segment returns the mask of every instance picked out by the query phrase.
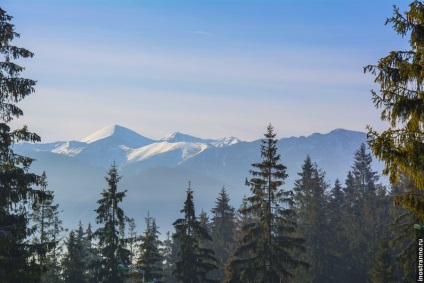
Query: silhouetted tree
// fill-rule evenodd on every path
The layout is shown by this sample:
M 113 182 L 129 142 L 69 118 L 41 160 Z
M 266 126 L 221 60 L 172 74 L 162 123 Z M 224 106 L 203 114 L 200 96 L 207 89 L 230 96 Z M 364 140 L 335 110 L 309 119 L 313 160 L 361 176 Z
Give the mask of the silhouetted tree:
M 119 204 L 123 201 L 126 191 L 118 192 L 118 183 L 121 178 L 118 174 L 118 170 L 115 162 L 108 172 L 108 176 L 105 178 L 108 184 L 108 189 L 101 192 L 102 198 L 96 202 L 100 205 L 96 210 L 97 215 L 96 220 L 97 224 L 102 225 L 93 233 L 93 237 L 98 240 L 98 244 L 97 250 L 101 256 L 100 260 L 95 263 L 96 268 L 98 271 L 98 278 L 96 278 L 98 282 L 105 282 L 116 283 L 123 282 L 124 277 L 117 268 L 118 264 L 129 264 L 129 251 L 125 246 L 125 241 L 121 236 L 121 231 L 124 229 L 127 218 Z
M 141 238 L 141 242 L 139 248 L 139 252 L 140 256 L 137 262 L 137 266 L 145 272 L 145 277 L 148 282 L 154 279 L 159 280 L 163 277 L 163 268 L 162 263 L 164 259 L 161 253 L 161 247 L 162 243 L 159 239 L 159 232 L 156 223 L 155 219 L 148 214 L 147 218 L 145 218 L 146 224 L 146 229 L 144 234 Z
M 300 267 L 309 267 L 309 264 L 301 260 L 297 256 L 299 252 L 305 251 L 305 240 L 295 236 L 297 224 L 294 210 L 288 207 L 293 205 L 293 193 L 290 189 L 285 191 L 279 188 L 287 177 L 285 165 L 279 163 L 280 159 L 276 145 L 277 141 L 272 125 L 269 125 L 262 141 L 261 150 L 262 163 L 251 164 L 255 169 L 250 171 L 252 178 L 246 181 L 246 185 L 250 187 L 252 195 L 247 198 L 246 208 L 241 209 L 241 213 L 252 216 L 252 220 L 243 227 L 243 237 L 227 269 L 227 282 L 241 282 L 246 281 L 273 282 L 287 281 L 294 276 L 293 269 Z
M 12 120 L 23 115 L 23 111 L 16 104 L 34 92 L 35 80 L 20 78 L 20 73 L 25 69 L 14 62 L 18 59 L 33 57 L 33 53 L 25 49 L 11 45 L 11 41 L 20 36 L 15 31 L 14 25 L 10 23 L 13 18 L 0 8 L 0 52 L 2 59 L 0 63 L 0 282 L 39 282 L 42 271 L 34 255 L 37 254 L 37 258 L 43 258 L 44 250 L 37 246 L 31 245 L 28 241 L 35 230 L 28 227 L 30 216 L 31 205 L 35 197 L 44 198 L 42 191 L 33 188 L 40 183 L 40 176 L 28 172 L 33 159 L 16 154 L 12 149 L 12 145 L 20 141 L 39 142 L 40 138 L 37 134 L 29 132 L 26 126 L 20 129 L 12 130 L 9 125 Z
M 175 268 L 173 274 L 179 282 L 191 282 L 195 283 L 208 282 L 216 282 L 215 280 L 208 278 L 208 272 L 217 268 L 216 263 L 217 261 L 214 256 L 214 252 L 210 249 L 200 247 L 200 241 L 213 240 L 206 230 L 206 229 L 201 226 L 195 215 L 195 209 L 193 201 L 193 193 L 189 183 L 189 187 L 187 191 L 187 196 L 184 207 L 181 211 L 184 215 L 184 218 L 177 219 L 173 224 L 176 231 L 172 238 L 179 241 L 179 249 L 178 254 L 179 258 L 175 263 Z

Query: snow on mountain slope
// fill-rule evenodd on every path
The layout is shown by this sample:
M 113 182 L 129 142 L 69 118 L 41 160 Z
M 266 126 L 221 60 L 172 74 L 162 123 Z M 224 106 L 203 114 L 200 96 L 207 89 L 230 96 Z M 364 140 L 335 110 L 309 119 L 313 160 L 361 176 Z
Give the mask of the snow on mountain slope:
M 108 169 L 113 162 L 131 174 L 140 172 L 153 166 L 182 167 L 192 171 L 207 174 L 211 176 L 221 176 L 229 181 L 242 179 L 241 175 L 245 177 L 252 163 L 260 160 L 260 141 L 250 142 L 242 142 L 233 136 L 216 140 L 199 138 L 177 132 L 167 136 L 158 141 L 146 138 L 128 129 L 117 125 L 113 125 L 102 129 L 78 142 L 59 142 L 48 144 L 32 144 L 24 143 L 13 146 L 18 152 L 47 151 L 73 157 L 88 164 Z M 359 147 L 361 143 L 366 143 L 366 133 L 337 129 L 325 134 L 315 133 L 306 137 L 299 137 L 283 138 L 278 141 L 278 148 L 282 155 L 282 162 L 290 169 L 290 179 L 295 179 L 307 154 L 323 169 L 327 172 L 328 177 L 332 182 L 336 177 L 343 179 L 352 164 L 353 154 Z M 381 165 L 375 161 L 376 169 L 380 170 Z
M 260 150 L 261 141 L 243 142 L 231 137 L 222 139 L 223 146 L 219 146 L 218 140 L 200 143 L 192 142 L 171 142 L 171 138 L 167 141 L 152 141 L 150 144 L 134 148 L 128 140 L 128 131 L 121 131 L 116 126 L 81 141 L 59 142 L 48 144 L 18 144 L 14 146 L 16 152 L 37 159 L 31 167 L 37 173 L 46 171 L 50 188 L 55 191 L 55 196 L 65 211 L 64 217 L 67 223 L 73 223 L 71 227 L 77 227 L 79 219 L 94 219 L 93 210 L 102 190 L 107 187 L 104 177 L 112 162 L 119 164 L 119 172 L 123 179 L 119 185 L 121 189 L 128 190 L 128 197 L 125 201 L 126 209 L 131 217 L 149 211 L 156 216 L 161 228 L 172 227 L 169 222 L 169 215 L 177 213 L 183 204 L 186 188 L 190 180 L 195 191 L 196 206 L 208 210 L 213 206 L 220 189 L 225 186 L 235 207 L 238 207 L 243 196 L 249 194 L 249 189 L 245 185 L 245 179 L 252 176 L 248 173 L 252 168 L 251 164 L 261 161 Z M 329 133 L 323 134 L 316 133 L 306 137 L 294 137 L 280 139 L 277 145 L 281 158 L 281 163 L 287 166 L 288 177 L 282 188 L 290 189 L 297 178 L 307 154 L 326 172 L 326 180 L 332 185 L 337 177 L 343 183 L 354 161 L 353 156 L 355 152 L 366 139 L 366 133 L 338 129 Z M 373 158 L 373 169 L 381 172 L 381 164 Z
M 210 146 L 204 143 L 180 142 L 171 143 L 169 142 L 159 142 L 137 149 L 133 150 L 129 153 L 127 157 L 129 162 L 138 162 L 143 160 L 148 159 L 154 156 L 168 153 L 178 151 L 179 163 L 183 162 L 188 159 L 202 152 Z
M 168 135 L 160 139 L 160 141 L 163 141 L 171 143 L 181 142 L 200 143 L 210 143 L 214 141 L 215 140 L 207 139 L 203 139 L 192 136 L 178 132 L 174 132 L 174 133 Z
M 153 140 L 140 135 L 124 127 L 117 125 L 113 125 L 104 128 L 88 136 L 80 141 L 59 142 L 47 144 L 41 144 L 21 143 L 14 146 L 20 152 L 45 151 L 60 154 L 72 157 L 91 165 L 107 168 L 114 162 L 119 166 L 124 166 L 149 160 L 146 164 L 154 165 L 177 166 L 192 157 L 203 152 L 206 148 L 215 147 L 219 148 L 231 146 L 239 142 L 238 138 L 232 137 L 228 137 L 216 140 L 208 139 L 203 139 L 177 132 L 167 136 L 158 141 Z
M 82 151 L 87 147 L 87 144 L 83 142 L 74 141 L 70 141 L 64 143 L 59 146 L 55 147 L 53 150 L 49 150 L 54 153 L 70 156 L 73 157 L 78 154 Z
M 199 138 L 178 132 L 174 132 L 174 133 L 168 135 L 160 139 L 160 141 L 165 141 L 171 143 L 181 142 L 194 143 L 201 143 L 210 144 L 214 146 L 215 147 L 223 147 L 232 145 L 240 141 L 237 138 L 233 137 L 226 137 L 219 139 L 216 140 L 212 139 L 205 139 Z
M 60 141 L 59 142 L 47 143 L 37 143 L 21 142 L 13 145 L 13 149 L 22 152 L 27 152 L 48 151 L 53 151 L 67 143 L 68 142 Z
M 80 141 L 90 144 L 98 142 L 107 142 L 112 145 L 122 145 L 126 146 L 130 148 L 138 148 L 152 143 L 155 141 L 140 135 L 133 131 L 121 126 L 117 125 L 112 125 L 104 128 L 88 136 Z
M 223 147 L 230 146 L 236 144 L 240 142 L 240 140 L 234 137 L 230 136 L 231 137 L 227 137 L 211 142 L 212 145 L 216 147 Z

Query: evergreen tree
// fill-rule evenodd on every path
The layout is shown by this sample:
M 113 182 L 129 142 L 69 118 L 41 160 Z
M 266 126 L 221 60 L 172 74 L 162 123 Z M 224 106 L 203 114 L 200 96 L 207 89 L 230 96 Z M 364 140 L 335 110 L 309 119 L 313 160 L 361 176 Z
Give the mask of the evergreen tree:
M 31 245 L 28 240 L 35 231 L 28 226 L 30 215 L 31 205 L 35 197 L 44 198 L 43 193 L 32 186 L 39 184 L 40 176 L 28 172 L 33 159 L 16 154 L 12 149 L 12 145 L 20 141 L 39 142 L 40 138 L 37 134 L 29 132 L 26 126 L 20 129 L 12 130 L 8 124 L 15 118 L 22 116 L 24 112 L 15 105 L 33 92 L 36 81 L 20 77 L 20 73 L 25 69 L 14 62 L 21 58 L 33 57 L 33 53 L 25 49 L 11 45 L 12 40 L 20 35 L 15 32 L 14 24 L 9 23 L 13 18 L 0 8 L 0 53 L 2 57 L 0 64 L 0 282 L 40 282 L 41 269 L 36 259 L 32 257 L 37 252 L 39 257 L 44 257 L 43 252 L 38 246 Z
M 98 278 L 99 270 L 100 267 L 96 264 L 100 261 L 100 256 L 95 245 L 94 245 L 92 241 L 93 239 L 92 227 L 90 222 L 85 232 L 85 235 L 83 243 L 84 249 L 84 262 L 86 266 L 87 283 L 88 282 L 92 283 L 96 283 L 98 282 L 96 278 Z
M 238 278 L 241 278 L 242 267 L 240 266 L 240 262 L 237 256 L 234 255 L 236 251 L 242 244 L 244 235 L 243 228 L 248 224 L 253 222 L 252 213 L 246 213 L 248 206 L 248 201 L 247 196 L 243 195 L 242 202 L 235 216 L 233 243 L 230 247 L 231 252 L 225 264 L 225 282 L 237 282 Z M 249 257 L 249 253 L 245 253 L 239 257 L 243 259 L 247 259 Z M 239 264 L 236 269 L 235 263 Z
M 163 267 L 163 281 L 169 283 L 167 282 L 171 283 L 176 282 L 174 277 L 172 276 L 172 272 L 174 268 L 174 262 L 176 262 L 176 258 L 175 257 L 177 248 L 176 248 L 171 236 L 169 230 L 166 234 L 166 238 L 163 242 L 162 256 L 164 260 Z
M 417 242 L 416 237 L 418 232 L 414 230 L 413 225 L 421 222 L 416 212 L 411 210 L 407 205 L 405 209 L 397 205 L 390 210 L 392 219 L 393 219 L 389 226 L 392 233 L 392 237 L 389 243 L 395 255 L 395 259 L 399 270 L 398 277 L 402 278 L 402 282 L 407 282 L 409 283 L 416 282 L 417 252 Z M 411 179 L 402 174 L 397 183 L 392 186 L 391 194 L 396 204 L 399 204 L 397 198 L 403 198 L 411 195 L 424 196 L 424 192 L 416 187 Z
M 132 217 L 131 219 L 128 219 L 128 234 L 129 238 L 127 239 L 128 243 L 128 249 L 130 253 L 130 255 L 129 260 L 132 265 L 135 257 L 137 257 L 136 247 L 141 237 L 137 236 L 137 231 L 135 221 Z
M 329 196 L 329 214 L 330 232 L 332 235 L 332 241 L 329 243 L 333 261 L 330 265 L 331 269 L 332 279 L 333 282 L 341 282 L 345 281 L 347 271 L 345 267 L 349 265 L 346 261 L 348 251 L 346 247 L 347 240 L 344 229 L 346 221 L 350 221 L 352 216 L 347 216 L 344 206 L 345 195 L 343 191 L 342 185 L 339 179 L 336 179 L 334 186 L 330 189 Z
M 208 282 L 215 282 L 215 280 L 208 278 L 208 273 L 217 268 L 214 253 L 211 249 L 203 248 L 199 245 L 201 241 L 212 240 L 206 229 L 201 226 L 195 215 L 195 209 L 193 201 L 193 191 L 192 191 L 189 182 L 189 187 L 187 191 L 187 196 L 184 207 L 181 211 L 184 215 L 184 218 L 177 219 L 173 224 L 176 231 L 172 238 L 179 241 L 179 250 L 178 254 L 179 258 L 175 263 L 175 269 L 173 273 L 178 282 L 191 282 L 195 283 Z
M 43 283 L 46 276 L 51 276 L 54 278 L 58 278 L 57 262 L 57 248 L 61 238 L 60 233 L 65 230 L 62 226 L 62 222 L 59 218 L 58 204 L 53 204 L 54 198 L 54 192 L 47 190 L 47 179 L 46 174 L 44 171 L 40 180 L 40 190 L 42 193 L 41 197 L 36 197 L 33 206 L 33 210 L 31 217 L 36 233 L 32 241 L 33 245 L 38 248 L 38 261 L 43 272 L 49 271 L 48 273 L 43 275 Z M 53 268 L 52 272 L 49 270 Z
M 38 247 L 38 260 L 40 267 L 45 273 L 42 277 L 42 282 L 58 282 L 60 270 L 59 269 L 58 258 L 61 248 L 58 244 L 62 238 L 61 233 L 66 230 L 62 227 L 62 222 L 59 218 L 58 204 L 53 204 L 54 199 L 54 195 L 53 191 L 47 190 L 47 181 L 46 172 L 42 173 L 40 183 L 40 190 L 42 193 L 42 197 L 35 199 L 33 206 L 33 211 L 31 215 L 31 219 L 36 230 L 35 236 L 32 242 L 34 246 Z
M 78 230 L 70 232 L 67 241 L 65 242 L 66 248 L 66 252 L 63 258 L 62 263 L 63 274 L 62 275 L 64 283 L 87 282 L 88 278 L 86 273 L 87 267 L 85 260 L 87 256 L 85 248 L 85 242 L 83 228 L 80 222 Z
M 296 258 L 295 253 L 305 251 L 305 240 L 294 236 L 297 226 L 294 210 L 287 207 L 293 205 L 293 194 L 291 190 L 284 191 L 279 188 L 287 177 L 285 165 L 279 163 L 280 157 L 277 151 L 275 134 L 271 125 L 269 125 L 261 146 L 262 163 L 251 164 L 256 170 L 249 171 L 253 177 L 245 182 L 250 188 L 252 196 L 248 197 L 247 207 L 240 212 L 246 215 L 252 215 L 252 221 L 244 226 L 242 240 L 232 259 L 228 274 L 233 277 L 225 278 L 229 282 L 251 281 L 274 282 L 286 281 L 294 276 L 293 270 L 299 267 L 309 267 L 308 263 Z
M 118 192 L 118 183 L 121 178 L 118 174 L 118 170 L 115 162 L 108 172 L 105 178 L 108 184 L 108 189 L 101 192 L 102 198 L 96 202 L 100 205 L 96 210 L 97 215 L 96 222 L 102 226 L 93 233 L 93 237 L 98 240 L 98 252 L 101 257 L 99 261 L 95 263 L 95 267 L 98 271 L 98 278 L 96 278 L 98 282 L 105 282 L 116 283 L 123 282 L 124 277 L 117 268 L 118 264 L 129 264 L 129 252 L 125 247 L 125 242 L 121 236 L 121 232 L 125 227 L 127 219 L 122 209 L 119 205 L 125 196 L 126 191 Z
M 301 282 L 337 282 L 333 273 L 335 271 L 333 267 L 337 262 L 334 258 L 335 251 L 332 248 L 332 244 L 335 240 L 333 228 L 330 221 L 329 201 L 325 192 L 328 186 L 324 179 L 324 173 L 319 170 L 317 166 L 313 164 L 309 155 L 305 159 L 299 178 L 295 182 L 293 191 L 295 192 L 294 199 L 294 206 L 296 211 L 300 234 L 306 241 L 306 253 L 300 258 L 311 263 L 311 269 L 307 272 L 301 272 L 297 279 Z
M 159 239 L 159 232 L 156 223 L 155 219 L 148 214 L 147 218 L 145 218 L 146 224 L 146 229 L 144 234 L 141 238 L 141 243 L 139 247 L 140 256 L 137 262 L 137 266 L 145 272 L 144 274 L 147 281 L 150 281 L 154 279 L 159 280 L 163 277 L 163 270 L 162 263 L 164 259 L 161 253 L 161 248 L 162 243 Z
M 369 143 L 375 155 L 386 164 L 383 173 L 389 174 L 391 183 L 395 183 L 399 176 L 403 173 L 413 180 L 418 189 L 424 189 L 424 161 L 422 157 L 424 150 L 424 108 L 423 75 L 424 40 L 424 4 L 420 1 L 413 1 L 409 6 L 409 10 L 404 13 L 400 12 L 398 7 L 394 6 L 394 16 L 386 20 L 386 24 L 392 24 L 393 30 L 403 37 L 409 37 L 410 50 L 393 51 L 385 57 L 380 59 L 377 65 L 367 65 L 364 70 L 372 73 L 375 77 L 375 81 L 380 87 L 379 93 L 372 91 L 373 102 L 376 107 L 382 109 L 381 120 L 391 123 L 388 129 L 379 134 L 368 125 L 368 133 Z M 416 196 L 403 198 L 404 205 L 417 212 L 418 216 L 424 221 L 424 199 Z
M 223 279 L 225 276 L 225 272 L 224 268 L 227 261 L 230 255 L 231 250 L 234 243 L 235 217 L 235 210 L 229 203 L 230 199 L 224 187 L 223 187 L 220 192 L 219 196 L 215 202 L 215 207 L 211 209 L 212 214 L 211 235 L 213 239 L 212 246 L 216 257 L 218 261 L 218 270 L 214 273 L 215 277 Z
M 377 244 L 380 236 L 376 230 L 378 216 L 376 212 L 376 195 L 377 187 L 376 183 L 380 177 L 371 169 L 372 159 L 371 154 L 366 152 L 366 148 L 365 144 L 361 144 L 360 148 L 355 152 L 353 168 L 348 174 L 344 191 L 346 197 L 344 206 L 345 210 L 344 219 L 344 232 L 347 243 L 346 249 L 348 253 L 344 255 L 347 265 L 348 282 L 365 282 L 368 276 L 368 273 L 372 266 L 373 259 L 377 249 Z
M 211 234 L 211 226 L 210 222 L 209 217 L 206 212 L 202 209 L 201 213 L 199 215 L 199 222 L 200 226 L 206 230 L 209 235 Z
M 376 259 L 371 272 L 371 283 L 395 283 L 399 280 L 395 277 L 392 259 L 392 254 L 387 239 L 382 239 L 380 242 L 378 251 L 376 255 Z
M 378 236 L 376 234 L 375 227 L 377 224 L 376 217 L 376 200 L 377 182 L 379 179 L 378 173 L 371 168 L 372 160 L 371 153 L 367 153 L 365 144 L 363 143 L 355 153 L 354 158 L 354 164 L 352 167 L 352 172 L 355 179 L 355 185 L 357 190 L 359 190 L 359 200 L 362 212 L 362 217 L 359 218 L 361 226 L 363 227 L 363 232 L 367 234 L 365 236 L 370 244 L 369 251 L 371 258 L 375 253 L 377 249 Z

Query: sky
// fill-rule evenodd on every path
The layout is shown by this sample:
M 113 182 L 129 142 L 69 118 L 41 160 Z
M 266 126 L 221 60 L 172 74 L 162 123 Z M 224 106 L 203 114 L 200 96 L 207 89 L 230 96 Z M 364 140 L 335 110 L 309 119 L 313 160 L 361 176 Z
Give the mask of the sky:
M 408 39 L 397 35 L 385 21 L 393 15 L 393 5 L 397 5 L 402 12 L 407 10 L 409 1 L 374 0 L 261 0 L 178 0 L 132 0 L 109 1 L 93 0 L 3 0 L 0 7 L 12 16 L 15 29 L 22 36 L 11 43 L 36 53 L 32 59 L 19 60 L 17 63 L 26 68 L 21 76 L 37 80 L 36 91 L 17 105 L 24 111 L 24 116 L 12 122 L 12 127 L 28 126 L 30 130 L 39 134 L 44 142 L 79 140 L 108 125 L 119 124 L 149 138 L 157 139 L 176 131 L 203 138 L 220 138 L 231 135 L 246 141 L 260 139 L 270 122 L 279 137 L 306 136 L 316 132 L 325 133 L 337 128 L 366 132 L 366 124 L 381 132 L 389 126 L 380 120 L 380 111 L 374 107 L 370 90 L 380 90 L 372 75 L 362 71 L 364 66 L 373 64 L 393 50 L 408 50 Z

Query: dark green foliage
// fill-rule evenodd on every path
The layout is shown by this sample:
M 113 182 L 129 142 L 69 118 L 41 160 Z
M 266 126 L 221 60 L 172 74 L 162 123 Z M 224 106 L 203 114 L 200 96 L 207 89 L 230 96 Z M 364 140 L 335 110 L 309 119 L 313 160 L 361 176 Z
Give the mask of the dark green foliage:
M 47 190 L 47 178 L 45 172 L 42 173 L 40 183 L 40 189 L 43 194 L 35 199 L 31 216 L 36 232 L 35 236 L 32 241 L 32 244 L 38 249 L 38 260 L 41 270 L 46 273 L 42 275 L 42 282 L 58 282 L 60 272 L 58 259 L 61 248 L 59 244 L 62 238 L 61 233 L 66 230 L 62 226 L 62 222 L 59 218 L 59 204 L 53 204 L 54 199 L 54 195 L 53 191 Z
M 417 245 L 416 240 L 416 236 L 418 236 L 418 232 L 413 227 L 413 225 L 420 222 L 417 214 L 412 211 L 406 210 L 398 206 L 394 206 L 391 210 L 392 223 L 389 225 L 393 235 L 390 241 L 390 246 L 392 247 L 395 257 L 396 265 L 399 270 L 399 277 L 402 278 L 403 282 L 415 282 L 417 261 L 416 254 Z M 401 175 L 397 183 L 392 188 L 392 195 L 394 199 L 408 195 L 424 195 L 423 191 L 416 188 L 411 179 L 406 177 L 405 175 Z
M 216 278 L 224 279 L 225 275 L 224 267 L 231 253 L 231 250 L 234 244 L 235 216 L 235 210 L 229 203 L 230 199 L 224 187 L 223 187 L 220 192 L 219 196 L 215 202 L 215 207 L 211 209 L 212 214 L 211 231 L 211 235 L 213 239 L 212 246 L 216 257 L 218 261 L 218 270 L 214 274 Z
M 129 219 L 128 220 L 128 237 L 127 241 L 128 249 L 130 253 L 129 260 L 132 265 L 134 262 L 134 258 L 138 257 L 137 256 L 137 246 L 140 241 L 141 237 L 137 235 L 137 231 L 135 221 L 133 218 Z
M 121 235 L 124 230 L 127 219 L 122 209 L 119 205 L 125 196 L 125 191 L 119 192 L 117 187 L 118 183 L 121 178 L 118 174 L 117 166 L 113 164 L 107 174 L 106 180 L 108 184 L 108 189 L 101 192 L 102 198 L 96 202 L 100 205 L 96 210 L 97 215 L 96 222 L 102 226 L 93 233 L 93 237 L 98 241 L 98 246 L 97 250 L 101 258 L 94 264 L 95 268 L 98 272 L 96 280 L 99 282 L 105 282 L 116 283 L 123 282 L 124 278 L 123 274 L 117 269 L 118 264 L 130 264 L 129 259 L 130 253 L 125 247 L 125 242 Z
M 300 236 L 306 240 L 306 252 L 301 258 L 311 264 L 311 268 L 306 272 L 301 272 L 297 279 L 300 282 L 337 282 L 336 275 L 339 259 L 333 245 L 338 231 L 335 230 L 331 221 L 331 212 L 329 203 L 329 199 L 325 193 L 328 186 L 324 179 L 324 174 L 313 164 L 309 155 L 308 155 L 302 167 L 302 172 L 298 174 L 300 178 L 295 181 L 294 192 L 294 208 L 296 210 Z M 341 198 L 341 188 L 339 188 L 337 197 Z M 342 201 L 339 198 L 334 200 Z
M 195 283 L 208 282 L 214 282 L 216 281 L 208 277 L 209 272 L 217 268 L 216 263 L 217 261 L 214 256 L 214 252 L 210 249 L 201 247 L 200 244 L 201 241 L 213 240 L 205 228 L 201 226 L 195 215 L 195 210 L 193 200 L 193 192 L 189 186 L 187 192 L 187 196 L 184 207 L 181 211 L 184 215 L 184 218 L 177 219 L 173 224 L 176 231 L 172 238 L 179 241 L 179 249 L 178 254 L 179 258 L 175 263 L 175 269 L 173 273 L 178 282 L 191 282 Z
M 24 112 L 15 105 L 34 92 L 35 81 L 29 79 L 21 78 L 20 73 L 25 69 L 13 62 L 21 58 L 33 57 L 33 53 L 23 48 L 17 47 L 10 44 L 13 39 L 20 36 L 15 31 L 14 25 L 10 23 L 13 18 L 0 8 L 0 53 L 2 57 L 0 64 L 0 282 L 39 282 L 42 271 L 37 261 L 31 256 L 36 255 L 43 257 L 43 250 L 38 248 L 28 242 L 29 238 L 35 231 L 28 228 L 29 214 L 34 197 L 43 198 L 42 192 L 33 188 L 34 185 L 38 185 L 41 177 L 28 172 L 33 159 L 19 155 L 13 152 L 12 145 L 20 141 L 35 142 L 40 141 L 40 137 L 33 133 L 29 132 L 26 126 L 21 129 L 12 130 L 8 124 L 15 118 L 22 116 Z
M 376 230 L 376 226 L 381 223 L 377 220 L 378 216 L 376 210 L 376 182 L 379 176 L 371 168 L 372 159 L 371 154 L 367 153 L 365 145 L 363 143 L 355 153 L 352 169 L 348 174 L 344 191 L 346 198 L 343 206 L 346 212 L 343 215 L 345 223 L 344 228 L 344 233 L 346 240 L 346 248 L 347 254 L 343 255 L 347 263 L 347 270 L 346 274 L 349 282 L 365 282 L 368 276 L 368 273 L 372 266 L 374 256 L 376 252 L 379 236 Z
M 347 239 L 345 229 L 346 223 L 353 217 L 346 214 L 344 203 L 346 196 L 343 191 L 342 185 L 337 178 L 333 186 L 330 190 L 329 195 L 328 211 L 329 210 L 330 233 L 332 233 L 332 238 L 329 244 L 332 257 L 332 262 L 330 263 L 331 275 L 331 280 L 334 282 L 341 282 L 346 281 L 347 267 L 349 264 L 346 260 L 349 251 L 346 249 Z
M 84 282 L 88 282 L 88 276 L 87 272 L 88 268 L 86 260 L 88 256 L 88 252 L 86 248 L 86 240 L 87 240 L 83 231 L 82 224 L 80 223 L 78 230 L 70 232 L 67 240 L 65 243 L 66 248 L 66 252 L 63 258 L 62 263 L 62 269 L 63 271 L 62 276 L 64 283 Z
M 376 259 L 373 267 L 371 271 L 371 283 L 395 283 L 400 281 L 395 277 L 392 259 L 392 252 L 389 246 L 387 239 L 383 238 L 380 242 L 378 251 L 376 255 Z
M 413 1 L 409 6 L 409 10 L 402 14 L 395 5 L 394 16 L 388 19 L 386 24 L 391 24 L 395 32 L 404 37 L 409 37 L 410 50 L 392 51 L 385 57 L 380 59 L 377 65 L 368 65 L 365 70 L 375 75 L 375 82 L 379 84 L 380 89 L 379 93 L 372 91 L 373 100 L 376 107 L 382 109 L 381 120 L 390 122 L 390 127 L 380 134 L 369 127 L 369 143 L 375 155 L 381 160 L 385 162 L 386 168 L 384 173 L 389 174 L 391 183 L 395 183 L 402 172 L 412 179 L 419 189 L 424 189 L 424 160 L 422 156 L 424 152 L 424 133 L 423 129 L 424 115 L 424 100 L 423 75 L 424 65 L 423 61 L 424 53 L 424 6 L 421 1 Z M 403 199 L 403 204 L 416 212 L 424 221 L 424 199 L 411 198 Z
M 246 219 L 252 218 L 242 228 L 243 235 L 240 243 L 227 269 L 227 282 L 242 282 L 246 281 L 275 282 L 286 281 L 295 276 L 293 270 L 299 267 L 309 267 L 309 264 L 297 258 L 295 253 L 305 251 L 304 239 L 295 236 L 296 230 L 296 216 L 294 211 L 286 206 L 293 206 L 293 192 L 289 190 L 284 191 L 279 188 L 287 177 L 285 166 L 279 163 L 280 156 L 277 152 L 275 135 L 270 124 L 261 145 L 261 152 L 262 162 L 253 164 L 254 170 L 249 171 L 253 177 L 245 182 L 250 188 L 252 195 L 247 198 L 246 207 L 241 209 L 241 213 L 246 215 Z
M 140 256 L 137 262 L 137 267 L 145 271 L 145 278 L 148 282 L 154 279 L 158 280 L 162 279 L 163 275 L 163 270 L 162 263 L 164 259 L 161 253 L 161 248 L 162 243 L 159 239 L 159 232 L 156 223 L 155 219 L 149 216 L 146 219 L 146 229 L 144 234 L 141 238 L 141 243 L 139 249 Z
M 163 243 L 162 255 L 164 259 L 163 268 L 163 280 L 164 282 L 171 283 L 176 282 L 174 277 L 172 276 L 172 272 L 174 268 L 174 264 L 177 260 L 177 252 L 179 249 L 176 244 L 173 240 L 171 236 L 169 230 L 166 234 L 166 238 Z

